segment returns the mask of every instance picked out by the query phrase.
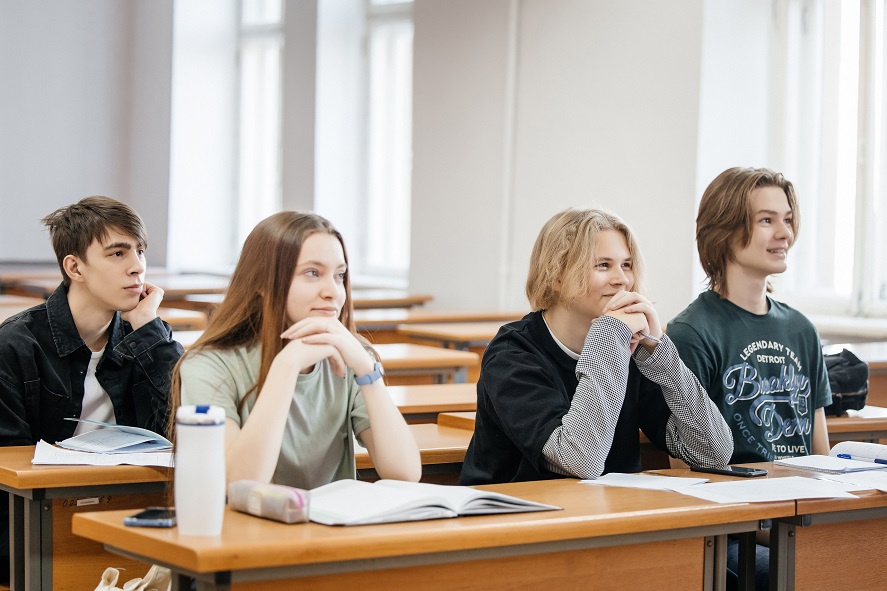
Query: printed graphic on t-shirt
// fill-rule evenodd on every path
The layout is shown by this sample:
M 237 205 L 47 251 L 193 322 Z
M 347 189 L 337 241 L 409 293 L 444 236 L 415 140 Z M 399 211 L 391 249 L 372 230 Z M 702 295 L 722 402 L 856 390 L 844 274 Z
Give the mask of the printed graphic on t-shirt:
M 725 392 L 724 401 L 745 447 L 752 448 L 762 456 L 770 460 L 806 454 L 805 441 L 809 441 L 813 427 L 813 402 L 811 398 L 811 381 L 794 351 L 780 342 L 768 340 L 753 341 L 742 349 L 737 363 L 729 366 L 721 378 Z

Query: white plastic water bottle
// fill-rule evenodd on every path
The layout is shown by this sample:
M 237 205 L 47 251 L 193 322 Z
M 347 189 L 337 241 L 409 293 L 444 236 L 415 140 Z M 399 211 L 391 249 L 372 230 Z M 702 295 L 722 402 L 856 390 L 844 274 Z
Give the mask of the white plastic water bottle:
M 225 425 L 225 412 L 220 406 L 186 405 L 176 409 L 176 442 L 174 483 L 177 526 L 180 534 L 206 536 L 221 534 L 224 513 L 226 484 L 224 443 Z

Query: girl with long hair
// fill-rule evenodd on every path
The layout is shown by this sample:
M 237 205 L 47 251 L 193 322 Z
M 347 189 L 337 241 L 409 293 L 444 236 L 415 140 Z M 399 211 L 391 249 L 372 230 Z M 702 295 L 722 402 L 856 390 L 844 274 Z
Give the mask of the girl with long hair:
M 227 481 L 247 479 L 311 489 L 335 480 L 356 477 L 353 434 L 366 448 L 380 477 L 416 481 L 422 472 L 417 446 L 401 414 L 390 399 L 381 376 L 381 367 L 368 343 L 355 333 L 347 256 L 342 236 L 326 219 L 314 214 L 288 211 L 275 214 L 257 224 L 246 240 L 223 302 L 212 316 L 205 331 L 175 367 L 172 392 L 173 413 L 179 404 L 211 404 L 223 407 L 227 414 L 225 440 Z

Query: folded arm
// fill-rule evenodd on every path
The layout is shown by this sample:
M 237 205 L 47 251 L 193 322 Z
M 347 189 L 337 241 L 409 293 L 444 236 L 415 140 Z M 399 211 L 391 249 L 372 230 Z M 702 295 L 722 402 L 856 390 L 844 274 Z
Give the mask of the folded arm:
M 670 454 L 692 465 L 721 466 L 728 464 L 733 452 L 733 441 L 732 434 L 722 415 L 696 377 L 680 359 L 677 349 L 667 336 L 663 336 L 660 343 L 652 354 L 640 348 L 635 356 L 635 361 L 643 375 L 660 386 L 665 401 L 671 413 L 666 426 L 666 445 Z
M 625 396 L 629 370 L 631 332 L 623 322 L 609 316 L 602 316 L 593 323 L 585 341 L 576 369 L 579 381 L 569 409 L 544 446 L 543 453 L 549 469 L 555 472 L 593 480 L 601 475 L 611 448 L 617 424 Z

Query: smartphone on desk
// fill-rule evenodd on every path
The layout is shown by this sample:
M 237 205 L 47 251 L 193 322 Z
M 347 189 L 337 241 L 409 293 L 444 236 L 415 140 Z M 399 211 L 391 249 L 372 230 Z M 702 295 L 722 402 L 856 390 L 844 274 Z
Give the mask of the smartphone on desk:
M 134 515 L 124 518 L 124 525 L 128 526 L 151 527 L 172 527 L 176 525 L 175 509 L 167 507 L 150 507 Z
M 724 467 L 713 467 L 691 466 L 691 471 L 711 473 L 728 475 L 732 476 L 751 477 L 766 476 L 769 472 L 764 469 L 728 465 Z

